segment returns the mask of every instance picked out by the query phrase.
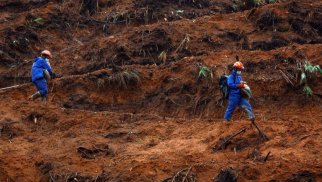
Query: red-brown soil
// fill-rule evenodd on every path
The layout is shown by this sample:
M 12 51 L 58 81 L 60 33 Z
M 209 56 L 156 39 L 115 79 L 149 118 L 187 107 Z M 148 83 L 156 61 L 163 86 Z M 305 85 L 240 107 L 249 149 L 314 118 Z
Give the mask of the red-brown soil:
M 312 64 L 322 66 L 322 1 L 296 0 L 254 6 L 246 1 L 236 4 L 229 0 L 174 0 L 158 1 L 146 0 L 98 1 L 98 9 L 95 1 L 47 0 L 0 0 L 0 84 L 2 88 L 24 83 L 21 87 L 0 91 L 0 181 L 185 181 L 216 181 L 224 170 L 233 171 L 239 181 L 322 181 L 322 101 L 322 76 L 317 74 L 308 78 L 308 82 L 314 93 L 310 98 L 303 93 L 303 86 L 300 82 L 300 63 L 307 59 Z M 269 138 L 267 142 L 259 138 L 256 130 L 241 110 L 236 110 L 231 123 L 224 123 L 223 116 L 227 102 L 221 104 L 218 78 L 224 73 L 228 74 L 237 55 L 246 67 L 243 77 L 251 87 L 254 97 L 251 102 L 256 115 L 256 122 Z M 30 71 L 33 59 L 44 48 L 51 50 L 55 57 L 51 61 L 54 71 L 62 76 L 49 82 L 49 96 L 47 104 L 29 101 L 28 97 L 35 92 L 35 88 L 30 82 Z M 198 63 L 208 66 L 213 71 L 214 79 L 198 79 Z M 246 132 L 234 137 L 223 150 L 212 151 L 222 140 L 246 127 Z M 140 77 L 139 82 L 131 81 L 121 82 L 122 71 L 135 71 Z M 282 74 L 292 77 L 290 84 Z M 166 57 L 160 58 L 161 52 L 166 52 Z

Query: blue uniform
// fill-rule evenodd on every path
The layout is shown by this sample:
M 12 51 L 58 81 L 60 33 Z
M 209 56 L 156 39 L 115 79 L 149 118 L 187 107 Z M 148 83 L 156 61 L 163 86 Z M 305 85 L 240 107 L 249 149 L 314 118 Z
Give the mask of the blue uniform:
M 234 70 L 229 76 L 227 82 L 228 82 L 229 92 L 229 103 L 227 108 L 225 114 L 224 118 L 228 121 L 230 121 L 232 115 L 237 106 L 247 109 L 250 112 L 247 112 L 249 118 L 253 118 L 254 116 L 253 110 L 252 110 L 251 106 L 247 100 L 248 99 L 243 98 L 240 92 L 240 88 L 237 87 L 237 85 L 241 83 L 242 79 L 242 78 L 239 74 L 238 76 Z
M 40 93 L 42 97 L 47 97 L 48 91 L 47 82 L 44 76 L 44 70 L 47 70 L 52 77 L 54 75 L 50 66 L 45 59 L 40 57 L 36 57 L 32 66 L 32 81 L 35 85 Z

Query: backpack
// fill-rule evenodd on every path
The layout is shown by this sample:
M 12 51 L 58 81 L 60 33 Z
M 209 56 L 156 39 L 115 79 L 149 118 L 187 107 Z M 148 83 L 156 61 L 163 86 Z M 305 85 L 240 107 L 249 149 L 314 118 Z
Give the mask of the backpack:
M 220 90 L 222 94 L 222 98 L 224 99 L 228 99 L 229 97 L 229 91 L 228 80 L 228 76 L 224 74 L 224 75 L 221 76 L 219 80 L 219 84 Z

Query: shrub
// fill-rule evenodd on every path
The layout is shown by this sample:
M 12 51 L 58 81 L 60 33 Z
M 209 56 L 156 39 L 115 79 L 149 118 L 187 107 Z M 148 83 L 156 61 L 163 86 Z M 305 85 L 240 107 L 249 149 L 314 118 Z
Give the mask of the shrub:
M 204 78 L 213 79 L 213 74 L 212 70 L 208 67 L 203 65 L 201 63 L 197 64 L 197 65 L 199 69 L 198 80 L 199 78 L 199 80 Z
M 307 61 L 306 60 L 301 70 L 301 75 L 300 84 L 304 84 L 303 92 L 308 96 L 312 96 L 313 94 L 313 92 L 308 83 L 308 82 L 307 78 L 317 74 L 318 73 L 322 74 L 322 70 L 319 65 L 313 65 Z

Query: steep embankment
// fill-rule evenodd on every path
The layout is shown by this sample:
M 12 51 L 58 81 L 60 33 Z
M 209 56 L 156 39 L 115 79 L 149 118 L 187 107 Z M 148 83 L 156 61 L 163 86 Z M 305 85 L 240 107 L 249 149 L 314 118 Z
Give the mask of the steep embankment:
M 322 86 L 321 75 L 308 76 L 308 83 L 314 92 L 313 97 L 306 97 L 300 80 L 305 60 L 315 65 L 322 65 L 322 19 L 321 15 L 322 5 L 321 1 L 282 1 L 278 3 L 255 5 L 246 1 L 212 0 L 158 1 L 143 0 L 105 1 L 90 1 L 0 0 L 0 86 L 5 87 L 23 83 L 27 84 L 17 88 L 0 91 L 0 111 L 2 116 L 0 122 L 0 181 L 184 181 L 212 181 L 223 169 L 232 168 L 239 181 L 320 181 L 321 175 Z M 218 86 L 218 77 L 229 71 L 237 56 L 246 66 L 243 77 L 252 88 L 254 98 L 251 102 L 255 111 L 258 125 L 269 137 L 268 142 L 259 138 L 256 130 L 241 111 L 237 110 L 230 125 L 221 120 L 227 103 L 222 101 Z M 48 104 L 44 105 L 26 100 L 36 89 L 29 83 L 32 58 L 45 48 L 51 50 L 54 55 L 51 65 L 61 77 L 50 82 Z M 224 149 L 214 152 L 212 148 L 243 128 L 247 131 L 231 140 Z M 198 79 L 199 64 L 210 67 L 214 78 Z

